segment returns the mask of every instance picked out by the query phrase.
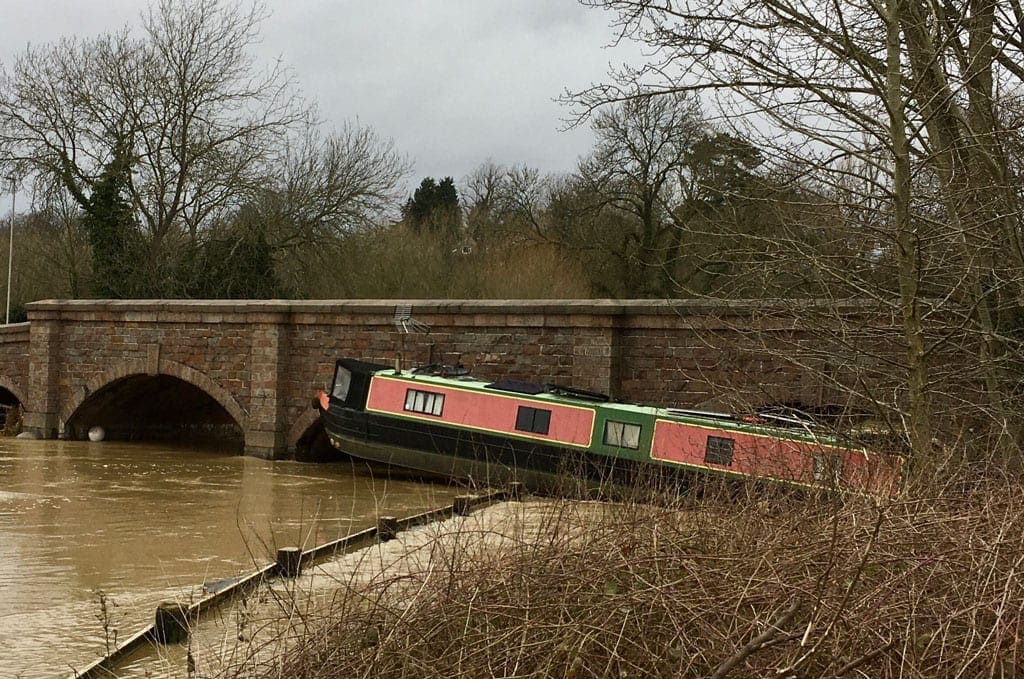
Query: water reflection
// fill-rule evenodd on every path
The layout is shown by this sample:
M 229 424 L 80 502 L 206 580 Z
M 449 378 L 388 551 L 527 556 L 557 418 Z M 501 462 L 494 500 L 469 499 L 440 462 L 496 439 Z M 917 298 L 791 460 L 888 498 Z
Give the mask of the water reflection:
M 3 676 L 44 677 L 67 675 L 95 659 L 116 631 L 122 639 L 149 621 L 157 602 L 195 590 L 201 583 L 229 577 L 271 560 L 278 546 L 313 546 L 371 525 L 379 514 L 405 515 L 446 504 L 455 493 L 451 488 L 370 475 L 359 465 L 271 462 L 209 450 L 152 444 L 65 442 L 0 439 L 0 647 L 6 651 Z M 108 602 L 105 616 L 100 605 L 101 595 Z

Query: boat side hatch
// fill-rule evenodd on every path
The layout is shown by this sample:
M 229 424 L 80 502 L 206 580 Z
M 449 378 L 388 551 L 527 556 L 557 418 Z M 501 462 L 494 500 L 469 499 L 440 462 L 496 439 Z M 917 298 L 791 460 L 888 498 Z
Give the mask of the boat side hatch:
M 541 434 L 545 435 L 548 434 L 550 425 L 551 411 L 546 409 L 542 409 L 525 406 L 519 406 L 516 420 L 515 429 L 519 431 Z

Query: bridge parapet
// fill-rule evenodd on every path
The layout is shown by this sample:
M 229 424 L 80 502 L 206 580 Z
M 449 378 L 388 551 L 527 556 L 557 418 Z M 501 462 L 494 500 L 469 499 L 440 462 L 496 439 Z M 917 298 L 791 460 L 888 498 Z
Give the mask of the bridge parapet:
M 346 301 L 50 300 L 28 304 L 29 323 L 0 329 L 0 376 L 11 375 L 24 398 L 26 427 L 48 437 L 78 435 L 67 428 L 77 409 L 107 385 L 134 375 L 165 376 L 186 382 L 207 394 L 237 423 L 249 454 L 270 457 L 286 456 L 311 421 L 309 397 L 331 380 L 335 358 L 349 356 L 391 364 L 400 353 L 406 367 L 425 362 L 464 363 L 482 378 L 510 377 L 543 382 L 560 382 L 609 393 L 616 398 L 674 406 L 727 405 L 730 399 L 756 403 L 779 401 L 828 402 L 835 397 L 834 386 L 821 379 L 823 354 L 813 333 L 795 326 L 791 317 L 764 303 L 697 300 L 350 300 Z M 396 323 L 396 307 L 411 307 L 412 323 Z M 809 350 L 801 361 L 789 360 L 801 346 Z M 848 313 L 864 313 L 864 306 L 850 302 Z

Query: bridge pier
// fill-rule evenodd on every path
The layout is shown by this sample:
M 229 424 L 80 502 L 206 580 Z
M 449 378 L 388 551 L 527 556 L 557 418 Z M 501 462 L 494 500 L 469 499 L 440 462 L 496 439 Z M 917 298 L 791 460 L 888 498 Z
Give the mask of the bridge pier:
M 267 460 L 286 459 L 289 455 L 287 442 L 284 441 L 284 435 L 279 432 L 251 431 L 246 434 L 246 441 L 243 451 L 245 455 Z
M 59 352 L 61 323 L 58 314 L 44 313 L 33 319 L 29 329 L 28 364 L 28 399 L 26 403 L 23 424 L 23 429 L 42 438 L 57 438 L 59 431 L 59 398 L 58 381 L 60 362 Z
M 288 341 L 288 314 L 279 312 L 261 312 L 250 317 L 252 338 L 249 360 L 250 384 L 250 404 L 245 443 L 245 454 L 266 459 L 277 459 L 287 454 L 286 428 L 283 424 L 283 400 L 280 388 L 284 363 L 287 357 Z

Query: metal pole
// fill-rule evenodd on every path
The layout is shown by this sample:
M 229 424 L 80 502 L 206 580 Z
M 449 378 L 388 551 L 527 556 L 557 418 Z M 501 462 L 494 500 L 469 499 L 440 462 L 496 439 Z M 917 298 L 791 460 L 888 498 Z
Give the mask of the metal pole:
M 16 185 L 15 178 L 12 174 L 9 178 L 11 185 L 11 200 L 12 206 L 10 220 L 10 229 L 9 250 L 7 280 L 6 311 L 5 324 L 10 324 L 10 312 L 11 290 L 12 279 L 14 230 L 15 218 L 15 192 Z

